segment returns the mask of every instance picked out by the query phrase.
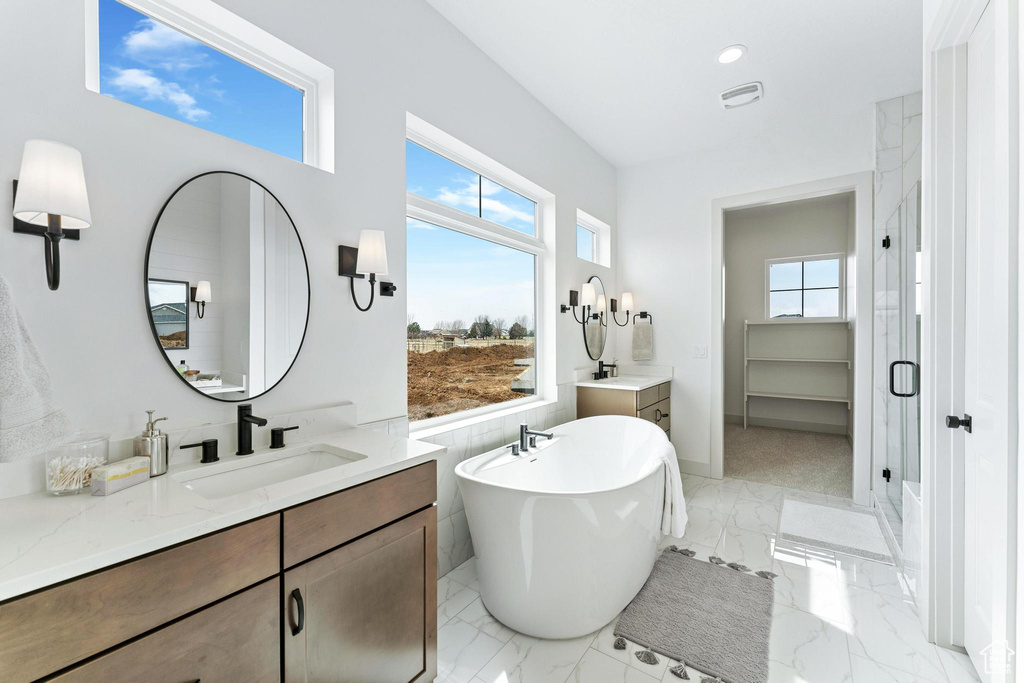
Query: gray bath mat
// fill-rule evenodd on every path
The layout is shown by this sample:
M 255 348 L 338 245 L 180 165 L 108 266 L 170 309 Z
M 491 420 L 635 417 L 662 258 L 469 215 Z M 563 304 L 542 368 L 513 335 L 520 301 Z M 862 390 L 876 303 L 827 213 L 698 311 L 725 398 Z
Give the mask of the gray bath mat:
M 780 537 L 784 540 L 814 547 L 821 548 L 892 565 L 893 559 L 873 509 L 851 505 L 812 504 L 787 498 L 784 503 L 779 526 Z
M 616 634 L 727 683 L 764 683 L 768 679 L 770 631 L 773 607 L 773 584 L 771 580 L 693 558 L 682 553 L 669 550 L 662 553 L 645 585 L 622 614 L 615 629 Z

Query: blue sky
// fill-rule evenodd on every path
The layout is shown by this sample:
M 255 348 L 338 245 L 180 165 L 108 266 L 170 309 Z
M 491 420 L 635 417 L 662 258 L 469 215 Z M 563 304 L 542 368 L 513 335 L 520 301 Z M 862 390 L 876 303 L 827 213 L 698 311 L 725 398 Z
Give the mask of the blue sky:
M 407 219 L 407 238 L 408 312 L 423 329 L 432 329 L 438 321 L 463 320 L 467 328 L 478 315 L 504 318 L 508 328 L 521 314 L 534 321 L 534 255 L 414 219 Z M 534 202 L 411 142 L 407 142 L 407 187 L 408 191 L 487 219 L 526 234 L 534 234 Z
M 99 0 L 100 93 L 302 162 L 302 92 L 113 0 Z

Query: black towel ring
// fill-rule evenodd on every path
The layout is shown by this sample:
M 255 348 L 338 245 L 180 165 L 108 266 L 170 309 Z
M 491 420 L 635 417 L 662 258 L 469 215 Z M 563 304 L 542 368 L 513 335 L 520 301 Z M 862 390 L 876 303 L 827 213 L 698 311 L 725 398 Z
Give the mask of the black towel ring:
M 637 317 L 644 319 L 651 318 L 651 324 L 653 324 L 653 315 L 652 315 L 645 311 L 641 311 L 633 316 L 633 323 L 635 324 Z

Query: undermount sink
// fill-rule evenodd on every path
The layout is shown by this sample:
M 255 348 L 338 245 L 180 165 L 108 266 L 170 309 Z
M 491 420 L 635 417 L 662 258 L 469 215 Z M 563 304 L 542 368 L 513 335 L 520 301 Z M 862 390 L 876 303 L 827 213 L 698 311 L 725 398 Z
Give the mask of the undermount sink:
M 340 449 L 324 444 L 317 444 L 241 458 L 237 458 L 171 475 L 172 479 L 206 499 L 219 499 L 265 487 L 274 484 L 345 465 L 366 458 L 364 455 Z

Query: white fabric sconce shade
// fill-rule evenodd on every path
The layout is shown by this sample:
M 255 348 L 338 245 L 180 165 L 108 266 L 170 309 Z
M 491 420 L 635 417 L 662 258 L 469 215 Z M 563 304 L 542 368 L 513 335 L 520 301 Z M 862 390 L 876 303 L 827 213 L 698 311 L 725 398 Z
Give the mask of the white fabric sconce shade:
M 588 306 L 593 307 L 596 305 L 596 293 L 594 284 L 588 282 L 582 285 L 580 305 L 584 307 Z
M 597 297 L 597 302 L 596 307 L 599 312 L 604 312 L 606 309 L 606 296 L 602 294 Z
M 620 308 L 625 311 L 633 310 L 634 306 L 633 295 L 628 292 L 622 294 L 621 300 L 621 304 Z
M 198 281 L 196 288 L 195 297 L 195 302 L 208 303 L 212 301 L 211 285 L 209 281 Z
M 371 230 L 365 229 L 360 232 L 356 270 L 357 274 L 370 275 L 388 275 L 388 270 L 385 236 L 384 232 L 380 230 Z
M 25 143 L 13 213 L 15 218 L 39 226 L 48 226 L 48 214 L 61 216 L 61 227 L 65 229 L 84 229 L 90 227 L 92 221 L 81 155 L 78 150 L 62 143 L 48 140 L 32 139 Z

